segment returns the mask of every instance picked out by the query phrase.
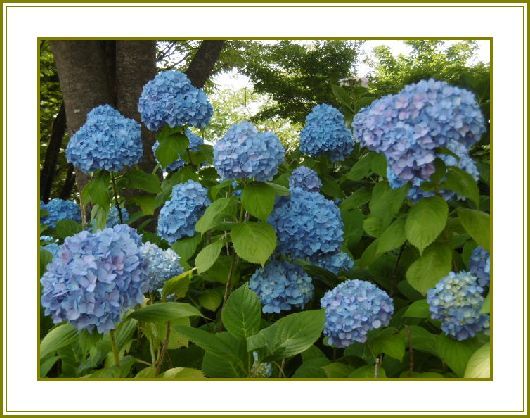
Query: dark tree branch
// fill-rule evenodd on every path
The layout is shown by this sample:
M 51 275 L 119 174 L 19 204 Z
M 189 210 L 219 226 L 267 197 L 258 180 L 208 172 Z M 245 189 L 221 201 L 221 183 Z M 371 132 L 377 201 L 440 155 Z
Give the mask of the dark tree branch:
M 187 75 L 195 87 L 202 88 L 210 76 L 224 46 L 225 42 L 224 40 L 205 40 L 202 41 L 198 50 L 190 64 L 186 72 Z
M 46 203 L 49 199 L 51 194 L 52 186 L 56 172 L 56 165 L 63 138 L 66 130 L 66 116 L 64 103 L 62 103 L 59 112 L 55 118 L 52 125 L 51 136 L 47 146 L 44 160 L 40 175 L 40 187 L 41 199 Z
M 72 164 L 67 164 L 66 169 L 66 177 L 61 190 L 59 197 L 62 199 L 67 200 L 71 197 L 75 183 L 75 173 L 74 168 Z

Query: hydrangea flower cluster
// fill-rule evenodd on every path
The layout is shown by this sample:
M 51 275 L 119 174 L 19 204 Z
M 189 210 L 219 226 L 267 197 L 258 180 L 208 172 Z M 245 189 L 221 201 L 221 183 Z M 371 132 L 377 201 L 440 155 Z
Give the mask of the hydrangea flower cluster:
M 210 203 L 207 193 L 207 189 L 200 184 L 190 179 L 188 182 L 175 185 L 173 188 L 170 200 L 166 201 L 160 212 L 157 229 L 157 234 L 171 244 L 183 237 L 195 235 L 195 225 L 199 218 L 203 215 L 206 208 Z
M 43 249 L 51 253 L 54 258 L 57 254 L 60 248 L 60 245 L 56 243 L 52 243 L 42 246 Z
M 340 248 L 343 242 L 343 223 L 339 208 L 332 202 L 319 193 L 306 191 L 299 188 L 294 188 L 289 198 L 279 200 L 270 216 L 268 221 L 276 230 L 278 242 L 277 248 L 280 253 L 298 258 L 308 258 L 314 256 L 318 257 L 325 254 L 336 253 Z
M 119 225 L 94 233 L 84 231 L 67 238 L 52 262 L 48 264 L 46 273 L 40 278 L 43 289 L 41 302 L 46 314 L 51 316 L 54 323 L 68 321 L 80 330 L 84 329 L 91 331 L 95 329 L 102 334 L 114 328 L 125 310 L 143 301 L 142 289 L 147 278 L 145 261 L 141 251 L 141 238 L 135 230 L 126 225 Z
M 109 105 L 103 105 L 95 108 L 89 112 L 85 123 L 71 138 L 66 149 L 67 160 L 77 168 L 86 173 L 90 173 L 99 170 L 106 170 L 112 172 L 118 172 L 126 167 L 136 165 L 143 155 L 143 149 L 140 124 L 133 120 L 125 117 Z
M 319 192 L 322 185 L 322 183 L 320 179 L 315 171 L 305 166 L 301 166 L 292 171 L 289 181 L 289 186 L 291 190 L 297 187 L 307 191 L 314 192 Z
M 336 252 L 338 253 L 324 255 L 319 257 L 314 257 L 311 259 L 312 263 L 316 265 L 337 275 L 342 272 L 346 272 L 352 269 L 354 265 L 354 262 L 349 253 L 343 252 Z
M 259 359 L 258 352 L 254 351 L 253 353 L 253 363 L 250 372 L 250 377 L 255 378 L 266 378 L 271 377 L 272 373 L 272 364 L 268 362 L 266 363 L 260 362 Z
M 183 269 L 180 263 L 180 257 L 171 249 L 164 250 L 156 245 L 149 242 L 146 242 L 142 247 L 141 252 L 147 263 L 147 273 L 148 279 L 145 283 L 144 292 L 155 291 L 161 288 L 166 280 L 182 273 Z
M 435 170 L 434 165 L 435 158 L 441 158 L 448 165 L 457 166 L 474 176 L 478 175 L 476 167 L 469 156 L 469 150 L 473 144 L 477 142 L 485 131 L 484 119 L 475 97 L 472 92 L 430 78 L 407 86 L 397 94 L 385 96 L 377 100 L 356 114 L 352 125 L 355 137 L 365 146 L 374 151 L 384 153 L 388 163 L 388 176 L 391 187 L 397 188 L 410 181 L 412 186 L 409 196 L 414 199 L 427 195 L 418 188 L 421 183 L 429 179 Z M 459 160 L 438 152 L 438 148 L 446 148 L 455 153 Z M 449 193 L 446 198 L 454 195 Z
M 41 216 L 40 222 L 45 225 L 51 228 L 55 228 L 58 221 L 65 220 L 72 220 L 77 222 L 81 222 L 81 214 L 79 205 L 75 202 L 70 200 L 65 200 L 57 198 L 53 198 L 48 203 L 40 202 L 40 208 L 47 211 L 47 215 Z
M 458 273 L 450 272 L 447 276 L 442 279 L 436 286 L 427 292 L 427 301 L 429 305 L 432 319 L 441 321 L 441 329 L 447 335 L 451 336 L 460 341 L 471 338 L 481 332 L 489 332 L 489 315 L 480 313 L 482 307 L 484 302 L 483 289 L 478 283 L 477 278 L 468 272 L 462 272 Z
M 305 124 L 300 134 L 300 149 L 302 153 L 312 156 L 328 155 L 332 161 L 343 161 L 353 150 L 354 141 L 351 132 L 346 128 L 344 118 L 341 112 L 332 106 L 327 104 L 321 104 L 315 106 L 306 118 Z
M 195 134 L 190 130 L 186 128 L 185 134 L 188 139 L 189 143 L 189 147 L 188 148 L 192 151 L 199 151 L 200 146 L 204 144 L 203 138 Z M 178 170 L 186 164 L 184 160 L 179 158 L 165 168 L 165 171 L 169 172 L 173 172 Z M 156 140 L 152 147 L 152 151 L 156 158 L 156 151 L 160 143 Z
M 182 126 L 191 126 L 202 128 L 208 124 L 213 114 L 213 108 L 203 90 L 195 87 L 184 73 L 171 70 L 158 73 L 155 78 L 146 83 L 139 99 L 138 108 L 142 121 L 150 131 L 157 132 L 165 123 L 171 127 Z
M 249 283 L 249 288 L 255 292 L 259 297 L 263 305 L 262 310 L 265 313 L 278 313 L 303 306 L 310 301 L 313 295 L 314 289 L 311 277 L 306 274 L 302 267 L 282 261 L 273 260 L 268 263 L 262 268 L 258 269 L 251 277 Z
M 345 348 L 355 342 L 365 343 L 368 332 L 388 325 L 394 311 L 393 301 L 388 294 L 373 284 L 364 280 L 353 279 L 341 283 L 333 289 L 326 292 L 321 300 L 321 306 L 325 309 L 326 317 L 324 335 L 328 337 L 328 343 L 334 347 Z
M 490 256 L 488 251 L 481 247 L 476 247 L 473 251 L 470 258 L 470 273 L 478 279 L 478 284 L 483 287 L 489 286 L 490 282 Z
M 257 128 L 249 122 L 241 122 L 231 126 L 223 137 L 214 144 L 214 165 L 222 180 L 248 178 L 260 181 L 270 181 L 278 171 L 278 167 L 285 159 L 285 150 L 277 136 L 271 132 L 258 132 Z

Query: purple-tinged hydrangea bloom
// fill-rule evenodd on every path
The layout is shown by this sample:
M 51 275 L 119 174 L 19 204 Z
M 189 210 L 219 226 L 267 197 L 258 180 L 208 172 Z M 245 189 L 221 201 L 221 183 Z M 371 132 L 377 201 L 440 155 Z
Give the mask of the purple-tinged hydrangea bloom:
M 325 254 L 336 253 L 340 248 L 343 242 L 343 223 L 339 208 L 332 202 L 319 193 L 305 191 L 299 188 L 294 188 L 289 198 L 280 198 L 268 220 L 276 230 L 278 242 L 277 248 L 280 253 L 299 258 L 317 257 Z
M 307 116 L 304 127 L 300 134 L 300 149 L 302 153 L 309 155 L 313 157 L 323 155 L 329 156 L 332 161 L 343 161 L 353 150 L 354 141 L 351 132 L 346 128 L 344 118 L 341 112 L 332 106 L 327 104 L 321 104 L 315 106 Z
M 78 222 L 82 221 L 81 220 L 80 206 L 75 202 L 70 200 L 66 200 L 55 198 L 50 200 L 47 204 L 41 201 L 40 204 L 40 208 L 47 211 L 47 215 L 41 216 L 40 222 L 45 225 L 51 228 L 55 228 L 58 221 L 65 220 L 72 220 Z
M 155 291 L 161 288 L 166 280 L 176 276 L 182 273 L 183 269 L 180 263 L 180 257 L 171 249 L 164 250 L 156 245 L 149 242 L 146 242 L 142 247 L 141 251 L 147 263 L 147 271 L 148 279 L 145 284 L 144 292 Z
M 170 200 L 166 201 L 160 212 L 157 229 L 157 234 L 171 244 L 183 237 L 195 235 L 195 225 L 198 220 L 204 213 L 207 206 L 211 203 L 208 197 L 207 189 L 195 181 L 189 180 L 188 182 L 175 185 L 173 188 Z
M 490 282 L 490 256 L 488 251 L 481 247 L 476 247 L 471 254 L 470 261 L 470 273 L 478 279 L 478 284 L 483 287 L 489 286 Z
M 199 151 L 200 146 L 204 144 L 203 138 L 195 134 L 190 130 L 186 128 L 185 134 L 189 141 L 189 146 L 188 148 L 192 151 Z M 168 172 L 173 172 L 178 170 L 182 168 L 187 163 L 183 159 L 179 158 L 167 166 L 164 170 Z M 159 145 L 159 141 L 155 141 L 152 147 L 152 151 L 156 159 L 156 151 Z
M 292 171 L 289 181 L 289 187 L 292 189 L 296 187 L 300 188 L 307 191 L 314 192 L 318 192 L 322 186 L 322 182 L 315 171 L 305 166 L 301 166 Z
M 90 173 L 99 170 L 106 170 L 112 172 L 117 172 L 127 167 L 137 164 L 143 155 L 143 149 L 140 124 L 132 119 L 127 118 L 107 104 L 94 108 L 89 112 L 85 123 L 71 138 L 66 149 L 67 160 L 77 168 L 86 173 Z
M 249 288 L 255 292 L 259 297 L 263 306 L 261 310 L 265 313 L 279 313 L 282 311 L 288 311 L 294 308 L 303 308 L 305 304 L 309 302 L 313 296 L 314 288 L 311 277 L 307 275 L 302 267 L 282 261 L 273 260 L 266 264 L 263 268 L 259 268 L 251 277 L 249 283 Z
M 338 252 L 333 254 L 329 254 L 317 257 L 313 257 L 310 261 L 315 265 L 319 267 L 329 271 L 337 275 L 342 272 L 346 272 L 352 269 L 354 265 L 354 262 L 349 253 L 343 252 Z
M 165 123 L 171 127 L 188 126 L 203 128 L 207 125 L 213 114 L 213 108 L 203 90 L 194 87 L 186 75 L 181 72 L 171 70 L 160 72 L 156 77 L 144 85 L 138 104 L 138 108 L 142 121 L 150 131 L 157 132 Z
M 484 302 L 483 289 L 478 283 L 477 278 L 468 272 L 462 272 L 458 273 L 450 272 L 448 275 L 438 282 L 436 286 L 427 292 L 427 301 L 429 305 L 432 319 L 441 321 L 441 328 L 444 333 L 460 341 L 471 338 L 481 332 L 489 333 L 489 315 L 480 313 Z
M 278 166 L 284 161 L 285 153 L 284 148 L 277 136 L 271 132 L 259 132 L 254 125 L 249 122 L 241 122 L 231 126 L 223 137 L 214 144 L 214 165 L 222 180 L 247 178 L 259 181 L 270 181 L 278 170 Z
M 345 348 L 355 342 L 365 343 L 368 332 L 388 325 L 394 311 L 393 301 L 388 294 L 373 284 L 362 280 L 354 279 L 345 281 L 331 290 L 327 291 L 321 300 L 321 306 L 325 309 L 326 319 L 323 334 L 328 337 L 328 343 L 333 347 Z
M 123 312 L 144 300 L 142 289 L 147 278 L 145 261 L 140 250 L 142 243 L 138 232 L 126 225 L 118 225 L 95 233 L 84 231 L 67 238 L 52 262 L 48 264 L 46 273 L 41 277 L 42 291 L 41 303 L 46 314 L 51 316 L 54 323 L 68 321 L 78 329 L 91 331 L 95 329 L 102 334 L 115 328 Z

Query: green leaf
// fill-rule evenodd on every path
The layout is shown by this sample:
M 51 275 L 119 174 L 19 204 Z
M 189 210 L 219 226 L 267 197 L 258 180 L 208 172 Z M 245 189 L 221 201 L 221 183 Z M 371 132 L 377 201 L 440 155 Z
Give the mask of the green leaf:
M 404 317 L 421 318 L 428 318 L 430 314 L 428 302 L 424 299 L 420 299 L 410 304 L 403 315 Z
M 274 206 L 276 196 L 276 192 L 271 186 L 265 183 L 250 183 L 243 188 L 241 199 L 242 205 L 247 212 L 256 217 L 264 221 L 266 221 Z
M 369 342 L 370 349 L 374 355 L 377 355 L 383 353 L 397 360 L 401 361 L 405 353 L 405 341 L 404 337 L 399 334 L 393 334 L 389 335 L 382 335 L 370 341 Z
M 436 344 L 437 346 L 437 335 L 432 334 L 420 326 L 411 325 L 406 327 L 399 333 L 404 337 L 407 342 L 407 345 L 409 345 L 408 341 L 410 340 L 410 344 L 414 350 L 416 350 L 432 354 L 437 356 Z
M 222 311 L 221 316 L 222 321 L 227 331 L 236 336 L 247 338 L 257 333 L 259 330 L 261 319 L 261 304 L 257 295 L 245 284 L 233 292 L 228 299 L 225 304 Z
M 169 321 L 177 319 L 195 316 L 201 316 L 201 313 L 193 306 L 187 303 L 167 302 L 163 303 L 158 303 L 145 306 L 129 314 L 128 316 L 144 322 L 150 322 Z
M 161 189 L 160 185 L 160 181 L 157 175 L 153 173 L 147 173 L 137 168 L 134 168 L 125 173 L 122 179 L 124 188 L 130 188 L 138 190 L 142 190 L 150 193 L 157 194 Z
M 141 370 L 136 374 L 135 378 L 142 379 L 149 378 L 153 378 L 157 377 L 156 367 L 152 366 L 148 366 Z
M 71 236 L 78 233 L 82 231 L 82 225 L 72 220 L 65 219 L 57 222 L 54 235 L 55 236 L 61 239 Z
M 348 173 L 343 176 L 352 181 L 357 181 L 361 180 L 366 177 L 371 173 L 372 167 L 372 162 L 374 158 L 375 153 L 371 152 L 363 156 L 356 162 Z
M 203 234 L 209 230 L 217 226 L 223 220 L 228 216 L 232 214 L 235 207 L 235 202 L 236 202 L 234 198 L 221 198 L 216 200 L 208 207 L 203 215 L 197 222 L 195 226 L 195 230 Z
M 216 333 L 215 338 L 216 344 L 221 344 L 229 350 L 221 354 L 215 350 L 206 350 L 202 363 L 202 369 L 208 377 L 234 378 L 249 377 L 250 354 L 246 351 L 246 341 L 242 338 L 234 336 L 228 332 Z
M 489 291 L 486 297 L 485 297 L 483 305 L 481 309 L 481 313 L 490 313 L 490 308 L 491 302 L 490 293 Z
M 224 243 L 224 239 L 219 239 L 213 243 L 208 245 L 201 250 L 197 255 L 195 259 L 195 265 L 199 274 L 207 271 L 212 267 L 219 256 Z
M 159 145 L 155 152 L 156 157 L 162 167 L 165 168 L 178 159 L 185 153 L 189 145 L 189 141 L 186 135 L 182 134 L 168 134 L 161 132 L 157 137 Z
M 41 247 L 40 250 L 40 274 L 41 276 L 45 273 L 48 263 L 52 261 L 53 257 L 52 253 Z
M 490 250 L 490 215 L 484 212 L 476 210 L 461 208 L 457 209 L 459 220 L 466 231 L 476 242 L 486 250 Z
M 189 270 L 177 276 L 170 279 L 165 282 L 162 291 L 162 298 L 165 299 L 169 294 L 174 294 L 177 299 L 185 297 L 187 293 L 190 281 L 190 277 L 193 273 L 193 270 Z
M 371 191 L 368 189 L 360 189 L 355 191 L 347 198 L 343 199 L 340 205 L 341 211 L 355 209 L 369 202 L 371 197 Z
M 110 181 L 110 173 L 105 171 L 100 171 L 95 173 L 93 177 L 85 186 L 81 192 L 81 199 L 84 204 L 91 203 L 95 204 L 103 208 L 109 207 L 111 199 L 111 194 L 109 189 Z
M 431 288 L 432 288 L 445 276 L 451 271 L 451 267 L 452 255 L 450 247 L 439 243 L 435 243 L 426 249 L 422 256 L 412 263 L 409 267 L 406 273 L 406 278 L 411 286 L 423 295 Z
M 257 349 L 264 349 L 264 360 L 275 360 L 292 357 L 305 351 L 320 337 L 324 326 L 325 318 L 325 314 L 324 310 L 308 310 L 298 313 L 291 314 L 280 319 L 267 328 L 263 329 L 257 334 L 247 339 L 248 351 L 253 351 Z
M 421 199 L 409 212 L 407 218 L 405 226 L 405 231 L 408 241 L 420 250 L 420 253 L 435 240 L 445 227 L 448 215 L 448 206 L 444 199 L 438 196 Z
M 377 254 L 382 254 L 393 250 L 400 247 L 406 241 L 405 230 L 405 217 L 400 217 L 393 222 L 379 237 L 377 240 Z
M 236 224 L 232 229 L 231 235 L 233 244 L 236 252 L 240 257 L 249 262 L 264 265 L 273 252 L 276 247 L 276 233 L 272 226 L 266 223 L 247 222 L 239 224 Z
M 381 234 L 382 230 L 383 227 L 381 218 L 380 218 L 376 216 L 368 216 L 363 222 L 363 228 L 365 232 L 369 235 L 373 237 L 377 237 Z
M 382 222 L 382 229 L 385 229 L 389 225 L 392 220 L 398 213 L 408 193 L 408 187 L 407 185 L 400 187 L 402 188 L 394 189 L 390 188 L 386 182 L 379 182 L 373 189 L 371 198 L 369 203 L 370 213 L 371 215 L 379 217 Z
M 130 198 L 131 201 L 139 206 L 143 214 L 144 215 L 149 216 L 154 214 L 156 209 L 163 203 L 157 199 L 155 195 L 149 195 L 145 194 L 143 195 L 135 195 Z
M 337 100 L 341 105 L 342 106 L 347 108 L 350 112 L 355 113 L 355 112 L 352 107 L 351 103 L 353 102 L 353 98 L 350 94 L 345 88 L 338 85 L 332 85 L 331 88 L 333 94 Z
M 445 180 L 442 184 L 442 188 L 456 192 L 459 195 L 470 199 L 478 208 L 479 202 L 479 191 L 477 183 L 473 177 L 468 173 L 456 167 L 448 167 Z
M 367 366 L 362 366 L 351 373 L 350 373 L 348 377 L 351 378 L 376 378 L 375 367 L 375 365 L 365 365 Z M 377 378 L 386 378 L 386 375 L 385 370 L 381 367 L 378 368 Z
M 224 283 L 225 285 L 230 275 L 232 284 L 235 284 L 239 282 L 239 269 L 234 269 L 233 265 L 235 261 L 233 256 L 220 255 L 212 267 L 206 272 L 201 275 L 201 278 L 209 282 Z
M 464 378 L 491 378 L 490 367 L 490 345 L 491 344 L 487 343 L 474 352 L 469 359 L 465 369 Z
M 355 245 L 361 238 L 363 234 L 363 224 L 364 216 L 360 209 L 352 209 L 350 210 L 341 208 L 341 217 L 343 221 L 344 225 L 344 242 L 348 245 Z
M 477 343 L 471 340 L 463 341 L 457 341 L 440 333 L 436 339 L 436 351 L 438 355 L 453 371 L 459 377 L 463 377 L 465 372 L 466 366 L 471 356 L 477 347 Z
M 196 380 L 205 378 L 203 372 L 200 370 L 184 367 L 177 367 L 166 370 L 160 377 L 164 379 L 183 380 Z
M 68 346 L 76 341 L 78 333 L 75 327 L 69 323 L 64 323 L 50 330 L 40 343 L 40 358 L 43 359 L 48 355 Z
M 51 369 L 60 358 L 60 356 L 56 355 L 54 356 L 49 356 L 43 359 L 41 357 L 40 364 L 40 377 L 46 377 L 46 376 Z
M 175 242 L 171 247 L 181 258 L 184 261 L 188 261 L 195 253 L 202 239 L 201 234 L 197 234 L 191 237 L 181 239 Z
M 279 184 L 271 182 L 266 182 L 266 184 L 273 188 L 275 192 L 278 196 L 289 196 L 290 192 L 288 188 Z
M 336 362 L 331 363 L 321 366 L 321 367 L 325 372 L 327 378 L 347 378 L 352 371 L 352 367 L 342 363 Z
M 213 289 L 209 289 L 201 292 L 199 296 L 199 303 L 205 308 L 211 311 L 216 311 L 221 304 L 223 297 L 219 290 Z

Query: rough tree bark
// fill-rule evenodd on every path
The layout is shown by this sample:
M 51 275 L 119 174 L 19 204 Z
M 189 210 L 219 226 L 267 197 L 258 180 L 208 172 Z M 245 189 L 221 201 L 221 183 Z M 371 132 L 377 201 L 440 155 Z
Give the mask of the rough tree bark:
M 53 181 L 55 174 L 57 161 L 62 142 L 66 129 L 66 119 L 65 106 L 63 102 L 59 111 L 52 124 L 51 135 L 46 151 L 42 169 L 40 175 L 40 190 L 41 198 L 45 203 L 49 200 L 51 193 Z
M 189 78 L 194 86 L 201 88 L 203 87 L 210 76 L 224 46 L 225 42 L 224 40 L 205 40 L 201 42 L 198 50 L 187 69 L 186 74 Z

